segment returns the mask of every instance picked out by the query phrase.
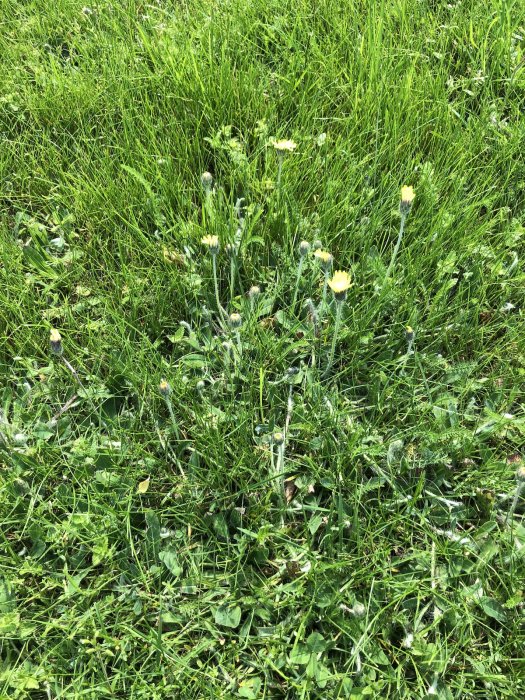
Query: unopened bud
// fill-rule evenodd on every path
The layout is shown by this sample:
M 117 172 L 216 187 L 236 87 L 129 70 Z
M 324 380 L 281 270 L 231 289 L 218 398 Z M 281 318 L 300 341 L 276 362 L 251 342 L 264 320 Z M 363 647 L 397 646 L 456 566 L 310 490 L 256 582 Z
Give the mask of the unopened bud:
M 159 385 L 159 390 L 162 396 L 165 397 L 169 397 L 171 393 L 171 388 L 169 384 L 166 380 L 162 379 Z
M 50 333 L 50 340 L 51 352 L 56 355 L 59 356 L 63 354 L 62 339 L 60 334 L 58 330 L 52 329 Z
M 210 172 L 207 171 L 201 174 L 201 183 L 203 187 L 206 191 L 210 191 L 212 187 L 213 183 L 213 177 Z
M 284 442 L 284 434 L 278 431 L 273 433 L 272 438 L 274 444 L 278 446 L 281 446 Z
M 311 247 L 309 242 L 305 240 L 304 240 L 300 242 L 299 248 L 299 252 L 301 257 L 305 257 L 308 253 L 309 252 Z
M 230 324 L 232 328 L 237 329 L 241 326 L 242 322 L 242 318 L 240 314 L 238 313 L 231 313 L 229 317 Z

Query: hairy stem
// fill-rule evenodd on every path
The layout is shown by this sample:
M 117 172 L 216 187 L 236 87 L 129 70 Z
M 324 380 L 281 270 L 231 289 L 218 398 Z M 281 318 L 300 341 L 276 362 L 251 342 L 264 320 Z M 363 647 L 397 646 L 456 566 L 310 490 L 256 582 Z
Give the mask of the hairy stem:
M 336 312 L 336 319 L 334 333 L 333 335 L 331 349 L 327 366 L 324 374 L 327 375 L 329 372 L 332 366 L 334 358 L 336 345 L 340 327 L 342 315 L 343 301 L 337 301 Z

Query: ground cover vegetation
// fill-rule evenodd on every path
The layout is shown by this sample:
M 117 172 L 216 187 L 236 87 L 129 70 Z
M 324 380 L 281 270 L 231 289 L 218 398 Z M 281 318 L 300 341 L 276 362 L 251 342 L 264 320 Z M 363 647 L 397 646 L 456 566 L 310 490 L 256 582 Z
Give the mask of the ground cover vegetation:
M 58 2 L 2 0 L 0 19 L 0 698 L 106 698 L 523 698 L 524 694 L 525 449 L 524 203 L 525 7 L 519 1 L 281 0 Z

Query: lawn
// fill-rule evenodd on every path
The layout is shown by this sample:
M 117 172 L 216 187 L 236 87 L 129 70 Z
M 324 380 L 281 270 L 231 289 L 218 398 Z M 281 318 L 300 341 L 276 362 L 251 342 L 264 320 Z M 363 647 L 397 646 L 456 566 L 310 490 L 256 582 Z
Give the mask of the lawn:
M 414 698 L 521 700 L 525 694 L 525 5 L 517 0 L 278 0 L 99 0 L 0 0 L 0 698 L 110 700 Z

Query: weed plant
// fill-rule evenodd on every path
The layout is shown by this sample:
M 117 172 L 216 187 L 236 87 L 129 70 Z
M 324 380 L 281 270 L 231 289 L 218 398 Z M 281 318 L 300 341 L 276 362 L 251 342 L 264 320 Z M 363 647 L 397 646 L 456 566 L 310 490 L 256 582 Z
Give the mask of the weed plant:
M 284 0 L 84 3 L 4 0 L 0 37 L 0 697 L 39 700 L 66 698 L 214 698 L 512 698 L 525 697 L 523 594 L 525 580 L 524 467 L 524 171 L 525 8 L 513 0 L 482 2 Z

